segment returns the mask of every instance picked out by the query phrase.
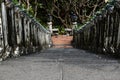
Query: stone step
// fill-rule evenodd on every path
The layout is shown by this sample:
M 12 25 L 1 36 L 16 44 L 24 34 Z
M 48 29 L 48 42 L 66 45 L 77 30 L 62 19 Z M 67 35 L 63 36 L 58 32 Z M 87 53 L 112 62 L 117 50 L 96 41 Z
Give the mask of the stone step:
M 0 80 L 39 80 L 120 80 L 120 75 L 119 77 L 120 71 L 120 60 L 96 54 L 83 50 L 71 48 L 49 48 L 51 49 L 43 50 L 40 52 L 39 52 L 32 54 L 21 56 L 18 58 L 13 58 L 0 63 Z
M 52 46 L 54 47 L 52 48 L 73 48 L 71 44 L 56 44 Z

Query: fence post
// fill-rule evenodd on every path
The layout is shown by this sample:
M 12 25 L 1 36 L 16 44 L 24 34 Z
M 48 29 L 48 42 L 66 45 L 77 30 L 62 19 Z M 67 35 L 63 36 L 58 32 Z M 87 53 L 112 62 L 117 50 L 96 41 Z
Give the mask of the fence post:
M 48 18 L 47 23 L 49 30 L 51 33 L 52 34 L 53 33 L 52 28 L 52 15 L 50 14 L 48 14 Z
M 0 48 L 1 46 L 0 51 L 1 52 L 3 45 L 4 47 L 3 40 L 3 31 L 2 24 L 1 13 L 0 14 Z
M 119 27 L 118 27 L 117 47 L 118 49 L 120 48 L 120 19 L 119 19 Z M 120 16 L 120 15 L 119 15 Z M 119 18 L 120 18 L 120 17 Z
M 7 45 L 8 47 L 8 36 L 7 35 L 8 33 L 7 26 L 8 28 L 7 23 L 7 16 L 6 7 L 4 2 L 2 2 L 1 5 L 2 17 L 2 26 L 3 32 L 4 44 L 4 49 Z

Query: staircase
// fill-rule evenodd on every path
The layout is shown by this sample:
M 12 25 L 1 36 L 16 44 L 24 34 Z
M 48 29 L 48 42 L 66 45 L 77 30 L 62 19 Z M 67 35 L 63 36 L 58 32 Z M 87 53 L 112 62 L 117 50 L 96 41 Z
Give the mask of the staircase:
M 18 58 L 13 58 L 0 63 L 0 80 L 120 80 L 120 60 L 113 59 L 106 56 L 99 55 L 92 53 L 88 52 L 88 51 L 71 48 L 50 48 L 46 50 L 43 50 L 34 54 L 30 54 L 25 56 L 21 56 Z

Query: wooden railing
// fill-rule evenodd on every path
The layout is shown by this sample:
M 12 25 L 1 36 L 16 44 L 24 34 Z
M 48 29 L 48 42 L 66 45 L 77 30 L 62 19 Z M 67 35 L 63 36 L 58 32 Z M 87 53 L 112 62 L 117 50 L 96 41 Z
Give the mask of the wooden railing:
M 6 3 L 6 2 L 2 1 L 4 2 L 1 2 L 1 16 L 0 20 L 2 24 L 0 27 L 0 56 L 1 60 L 2 60 L 8 57 L 12 56 L 16 56 L 24 54 L 32 53 L 37 51 L 41 51 L 39 50 L 47 48 L 52 44 L 51 41 L 51 36 L 50 32 L 45 29 L 42 25 L 33 18 L 29 16 L 27 12 L 21 9 L 20 8 L 20 7 L 15 5 L 11 2 Z
M 78 29 L 74 30 L 74 38 L 73 40 L 74 44 L 73 42 L 74 47 L 90 50 L 95 52 L 104 53 L 119 55 L 120 55 L 120 2 L 118 1 L 113 1 L 109 3 L 108 3 L 105 8 L 102 9 L 101 12 L 97 12 L 95 16 L 89 21 L 84 25 Z

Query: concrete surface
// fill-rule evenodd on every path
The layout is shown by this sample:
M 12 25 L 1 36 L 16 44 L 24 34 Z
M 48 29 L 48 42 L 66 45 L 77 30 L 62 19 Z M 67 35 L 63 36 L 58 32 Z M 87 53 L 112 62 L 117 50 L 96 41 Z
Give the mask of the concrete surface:
M 50 48 L 50 49 L 42 51 L 41 52 L 25 56 L 22 56 L 18 58 L 14 58 L 6 60 L 7 61 L 0 62 L 0 80 L 120 80 L 120 61 L 116 59 L 100 55 L 98 55 L 82 50 L 75 49 L 71 48 L 65 48 L 67 49 L 61 48 Z

